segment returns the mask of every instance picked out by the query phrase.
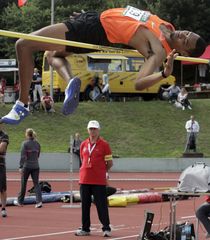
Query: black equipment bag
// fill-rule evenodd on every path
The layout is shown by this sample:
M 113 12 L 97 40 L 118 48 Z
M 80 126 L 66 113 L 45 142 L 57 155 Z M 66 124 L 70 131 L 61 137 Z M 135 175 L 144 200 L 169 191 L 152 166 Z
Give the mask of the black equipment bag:
M 40 181 L 39 183 L 41 190 L 42 193 L 50 193 L 52 189 L 51 190 L 51 185 L 46 181 Z M 35 193 L 34 186 L 32 188 L 27 191 L 31 194 L 34 194 Z

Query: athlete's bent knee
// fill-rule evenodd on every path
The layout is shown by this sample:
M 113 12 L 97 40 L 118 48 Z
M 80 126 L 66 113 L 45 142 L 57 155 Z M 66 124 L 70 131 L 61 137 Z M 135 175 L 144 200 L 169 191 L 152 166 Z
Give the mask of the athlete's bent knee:
M 52 62 L 54 54 L 52 51 L 47 51 L 46 50 L 45 55 L 49 64 L 52 65 Z
M 22 46 L 24 46 L 24 39 L 19 39 L 16 41 L 15 48 L 17 49 L 21 49 Z

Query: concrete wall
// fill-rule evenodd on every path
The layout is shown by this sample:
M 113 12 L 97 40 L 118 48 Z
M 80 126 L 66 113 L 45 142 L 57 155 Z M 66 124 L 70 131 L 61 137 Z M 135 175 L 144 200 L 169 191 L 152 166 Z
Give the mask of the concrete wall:
M 114 165 L 111 171 L 118 172 L 161 172 L 165 171 L 172 172 L 182 171 L 183 170 L 190 165 L 196 162 L 204 162 L 210 166 L 210 158 L 114 158 Z M 42 171 L 70 171 L 71 168 L 75 171 L 79 169 L 79 162 L 77 158 L 71 158 L 71 155 L 68 153 L 42 153 L 40 157 L 40 167 Z M 19 166 L 20 153 L 7 153 L 6 161 L 8 170 L 17 170 Z

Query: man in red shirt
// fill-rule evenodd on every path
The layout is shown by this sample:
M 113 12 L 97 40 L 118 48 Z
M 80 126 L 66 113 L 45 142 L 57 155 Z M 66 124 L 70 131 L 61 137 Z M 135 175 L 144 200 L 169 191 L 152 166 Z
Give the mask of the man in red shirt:
M 80 153 L 81 157 L 82 165 L 80 169 L 80 190 L 82 206 L 82 228 L 78 230 L 75 234 L 77 236 L 86 236 L 90 235 L 90 209 L 93 195 L 97 210 L 99 219 L 102 224 L 103 237 L 111 237 L 111 232 L 110 223 L 108 210 L 106 188 L 106 174 L 113 165 L 112 157 L 112 153 L 109 144 L 99 135 L 100 129 L 100 125 L 98 121 L 94 120 L 89 121 L 87 128 L 90 137 L 83 141 L 80 147 Z

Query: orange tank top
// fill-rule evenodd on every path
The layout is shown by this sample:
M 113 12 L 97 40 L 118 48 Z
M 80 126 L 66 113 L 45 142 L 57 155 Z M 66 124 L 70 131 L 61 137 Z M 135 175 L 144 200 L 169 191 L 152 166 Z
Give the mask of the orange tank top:
M 139 26 L 143 26 L 149 29 L 161 42 L 167 53 L 170 53 L 172 49 L 171 49 L 166 40 L 160 29 L 160 25 L 164 25 L 172 31 L 175 31 L 173 25 L 159 18 L 158 16 L 154 15 L 147 11 L 140 10 L 133 7 L 129 6 L 126 8 L 120 8 L 110 9 L 103 12 L 100 16 L 100 20 L 105 31 L 108 39 L 112 43 L 120 43 L 128 45 L 128 43 L 135 33 L 139 27 Z

